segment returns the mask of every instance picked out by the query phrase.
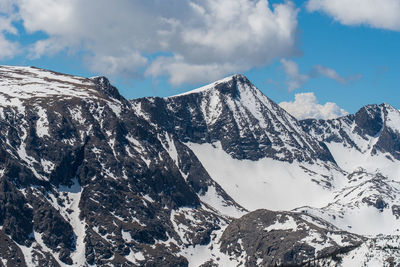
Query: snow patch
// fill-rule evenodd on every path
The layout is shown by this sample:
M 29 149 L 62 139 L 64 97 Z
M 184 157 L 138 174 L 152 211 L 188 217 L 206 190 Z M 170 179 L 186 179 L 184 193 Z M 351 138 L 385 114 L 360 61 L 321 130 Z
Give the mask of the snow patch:
M 84 240 L 86 232 L 86 223 L 80 219 L 80 209 L 79 205 L 81 198 L 82 193 L 82 189 L 79 183 L 77 178 L 74 178 L 72 187 L 62 186 L 59 187 L 60 196 L 67 194 L 62 198 L 67 198 L 70 200 L 64 202 L 68 205 L 59 208 L 64 216 L 68 217 L 70 224 L 73 228 L 76 239 L 76 249 L 71 255 L 71 257 L 75 266 L 84 266 L 86 262 L 85 253 L 85 245 Z M 72 211 L 70 213 L 67 211 Z
M 297 231 L 298 227 L 298 225 L 296 221 L 290 216 L 285 216 L 285 220 L 286 219 L 283 223 L 278 220 L 277 220 L 271 225 L 263 229 L 265 231 L 280 230 L 285 230 L 285 231 L 289 230 L 293 231 Z
M 296 162 L 291 163 L 265 158 L 255 161 L 234 159 L 223 150 L 219 142 L 212 144 L 203 144 L 187 143 L 211 177 L 215 181 L 240 205 L 249 210 L 255 210 L 260 208 L 264 208 L 272 210 L 290 210 L 300 206 L 309 206 L 322 207 L 333 201 L 333 193 L 312 181 L 312 179 L 317 179 L 323 175 L 331 177 L 335 174 L 338 185 L 346 178 L 339 172 L 334 173 L 323 165 L 313 164 L 300 164 Z
M 38 136 L 38 137 L 42 138 L 45 136 L 50 136 L 49 131 L 49 124 L 46 110 L 39 106 L 36 106 L 37 112 L 37 116 L 38 114 L 39 118 L 36 123 L 36 132 Z
M 219 211 L 223 215 L 235 218 L 239 218 L 244 215 L 246 214 L 246 212 L 242 210 L 240 210 L 234 206 L 227 203 L 226 202 L 218 193 L 215 187 L 216 186 L 208 186 L 208 188 L 207 192 L 203 195 L 199 195 L 200 200 L 210 206 Z

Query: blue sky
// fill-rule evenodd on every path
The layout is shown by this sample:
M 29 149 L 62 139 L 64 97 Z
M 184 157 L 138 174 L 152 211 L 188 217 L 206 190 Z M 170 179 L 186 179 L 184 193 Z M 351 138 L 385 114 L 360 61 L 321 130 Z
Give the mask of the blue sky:
M 400 77 L 400 0 L 347 1 L 343 0 L 278 1 L 254 0 L 195 0 L 191 1 L 173 0 L 166 1 L 152 0 L 145 2 L 137 0 L 98 1 L 56 0 L 0 0 L 0 65 L 30 65 L 86 77 L 101 75 L 107 76 L 126 98 L 149 96 L 167 96 L 187 91 L 234 73 L 243 73 L 261 90 L 269 97 L 286 108 L 299 118 L 310 117 L 327 118 L 355 112 L 363 105 L 386 102 L 400 109 L 399 85 Z

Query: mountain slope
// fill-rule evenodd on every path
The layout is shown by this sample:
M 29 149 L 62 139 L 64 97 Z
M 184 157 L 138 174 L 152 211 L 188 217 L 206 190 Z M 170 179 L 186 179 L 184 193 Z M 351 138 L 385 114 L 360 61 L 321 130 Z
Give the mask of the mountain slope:
M 344 187 L 335 193 L 334 201 L 321 209 L 316 209 L 312 207 L 303 207 L 298 210 L 306 211 L 322 218 L 341 228 L 360 234 L 369 235 L 390 234 L 398 234 L 399 229 L 398 224 L 398 202 L 400 197 L 399 184 L 400 163 L 398 157 L 400 150 L 400 112 L 386 103 L 379 105 L 369 105 L 362 108 L 355 114 L 327 121 L 317 120 L 307 120 L 301 121 L 304 130 L 308 132 L 316 138 L 326 143 L 339 166 L 348 173 L 347 182 Z
M 343 181 L 344 177 L 324 143 L 304 132 L 299 122 L 258 90 L 247 78 L 241 75 L 234 75 L 209 85 L 183 94 L 166 98 L 144 98 L 131 101 L 137 114 L 160 129 L 173 134 L 191 149 L 214 180 L 239 204 L 250 210 L 261 208 L 280 209 L 290 209 L 303 205 L 323 206 L 331 201 L 330 191 Z M 283 190 L 291 195 L 291 199 L 283 196 Z M 334 181 L 333 176 L 339 177 Z
M 386 175 L 393 176 L 397 176 L 400 170 L 398 166 L 400 151 L 400 112 L 386 103 L 380 105 L 369 105 L 362 108 L 354 115 L 350 115 L 336 119 L 324 121 L 320 120 L 307 120 L 301 121 L 304 130 L 321 141 L 325 142 L 340 167 L 348 172 L 352 172 L 360 166 L 370 172 L 379 171 Z M 369 164 L 372 160 L 375 164 Z M 344 158 L 343 155 L 349 155 Z
M 176 254 L 176 247 L 206 242 L 213 229 L 218 229 L 229 220 L 201 202 L 196 192 L 202 189 L 196 187 L 196 181 L 201 180 L 203 187 L 210 185 L 234 207 L 241 210 L 218 185 L 209 178 L 196 158 L 177 140 L 157 130 L 132 112 L 131 106 L 104 77 L 85 79 L 33 68 L 17 67 L 1 67 L 2 79 L 0 89 L 3 100 L 0 111 L 1 122 L 0 165 L 1 172 L 0 185 L 0 195 L 1 233 L 9 238 L 21 257 L 19 261 L 29 265 L 103 265 L 107 263 L 114 265 L 122 263 L 129 265 L 141 264 L 158 265 L 163 257 L 169 265 L 182 266 L 187 264 L 186 259 Z M 191 207 L 191 215 L 182 222 L 184 232 L 177 227 L 172 214 L 183 207 Z M 180 171 L 169 150 L 172 143 L 182 154 L 186 153 L 185 162 L 180 165 L 188 175 Z
M 220 140 L 223 149 L 234 158 L 241 159 L 257 160 L 266 157 L 291 162 L 295 160 L 303 162 L 311 162 L 317 159 L 329 162 L 334 161 L 328 150 L 320 143 L 303 132 L 300 124 L 293 117 L 264 95 L 245 77 L 241 75 L 234 75 L 209 85 L 184 94 L 166 98 L 145 98 L 132 101 L 138 113 L 159 126 L 164 130 L 175 133 L 181 141 L 199 143 L 212 143 Z
M 386 105 L 366 107 L 360 114 L 329 121 L 298 121 L 265 96 L 242 75 L 236 75 L 184 94 L 167 98 L 145 98 L 129 101 L 123 98 L 105 77 L 82 78 L 30 67 L 0 66 L 0 236 L 3 241 L 0 245 L 0 266 L 267 266 L 274 264 L 350 265 L 356 263 L 386 262 L 397 263 L 396 259 L 390 260 L 390 253 L 396 253 L 396 225 L 400 209 L 396 204 L 400 197 L 396 171 L 398 158 L 396 110 Z M 394 226 L 383 231 L 375 227 L 360 228 L 361 223 L 353 218 L 364 218 L 372 211 L 376 219 Z M 361 156 L 377 161 L 379 172 L 361 160 Z M 350 160 L 352 153 L 358 153 L 358 164 L 348 164 L 343 158 Z M 365 165 L 365 169 L 352 167 Z

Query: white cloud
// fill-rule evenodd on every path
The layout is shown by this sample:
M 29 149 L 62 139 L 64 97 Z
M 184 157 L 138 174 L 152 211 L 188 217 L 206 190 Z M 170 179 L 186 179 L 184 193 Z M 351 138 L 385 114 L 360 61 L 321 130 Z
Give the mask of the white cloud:
M 293 56 L 296 52 L 297 16 L 298 10 L 291 1 L 272 5 L 266 0 L 193 0 L 189 1 L 175 0 L 164 1 L 160 0 L 121 0 L 117 1 L 99 0 L 15 0 L 18 10 L 18 15 L 21 19 L 26 30 L 31 33 L 41 31 L 48 35 L 48 39 L 41 40 L 31 47 L 31 57 L 39 57 L 63 51 L 86 51 L 89 66 L 94 70 L 105 74 L 128 73 L 135 75 L 147 69 L 146 74 L 153 76 L 168 75 L 172 84 L 178 84 L 189 82 L 204 82 L 211 81 L 233 72 L 243 72 L 253 67 L 264 66 L 279 58 Z
M 173 58 L 169 57 L 160 57 L 156 59 L 146 71 L 145 74 L 155 76 L 163 75 L 167 75 L 170 77 L 169 82 L 173 85 L 177 85 L 188 82 L 196 83 L 200 83 L 206 81 L 214 81 L 222 77 L 227 73 L 234 72 L 235 68 L 229 64 L 219 64 L 215 63 L 207 64 L 187 64 L 181 56 L 177 56 Z
M 317 11 L 321 11 L 326 13 L 331 16 L 336 20 L 345 25 L 368 25 L 372 27 L 391 30 L 400 31 L 400 0 L 319 0 L 309 0 L 307 4 L 307 8 L 310 12 Z
M 340 83 L 344 84 L 346 83 L 346 79 L 345 78 L 340 76 L 336 71 L 336 70 L 326 67 L 319 65 L 314 66 L 315 75 L 321 75 L 328 78 L 332 79 Z
M 361 79 L 363 75 L 359 74 L 352 75 L 346 76 L 344 77 L 338 74 L 337 71 L 331 68 L 320 65 L 315 65 L 311 71 L 309 76 L 314 77 L 323 76 L 330 79 L 334 80 L 339 83 L 343 84 L 347 84 Z
M 296 62 L 289 60 L 282 59 L 281 62 L 287 78 L 286 84 L 288 87 L 289 92 L 302 87 L 309 79 L 309 75 L 301 74 L 300 73 L 298 65 Z
M 308 93 L 301 93 L 295 94 L 295 100 L 291 102 L 281 102 L 279 105 L 288 112 L 292 115 L 298 119 L 314 118 L 319 119 L 331 119 L 349 114 L 344 109 L 340 108 L 337 104 L 332 102 L 328 102 L 322 105 L 318 103 L 317 99 L 313 92 Z
M 8 41 L 4 36 L 4 35 L 0 33 L 0 59 L 9 58 L 10 58 L 14 56 L 19 53 L 19 46 L 17 43 Z
M 8 16 L 11 14 L 13 14 L 15 10 L 14 0 L 3 0 L 1 1 L 0 2 L 0 13 L 4 14 Z
M 308 74 L 304 74 L 300 73 L 298 65 L 296 62 L 290 60 L 282 59 L 281 62 L 283 68 L 286 75 L 286 84 L 288 88 L 289 92 L 302 87 L 309 79 L 316 78 L 322 76 L 334 80 L 339 83 L 343 84 L 347 84 L 351 82 L 356 81 L 362 78 L 362 74 L 358 74 L 344 77 L 339 75 L 336 70 L 331 68 L 320 65 L 316 65 L 310 70 Z
M 11 58 L 20 52 L 20 47 L 18 43 L 9 41 L 6 37 L 6 34 L 12 34 L 14 35 L 18 33 L 17 29 L 12 25 L 12 21 L 18 19 L 18 17 L 15 12 L 14 6 L 12 1 L 8 0 L 2 0 L 0 3 L 0 59 Z
M 147 65 L 148 60 L 139 53 L 131 51 L 129 53 L 122 55 L 117 56 L 111 55 L 99 55 L 94 58 L 88 58 L 91 63 L 91 68 L 95 71 L 102 73 L 106 73 L 112 75 L 126 76 L 127 77 L 136 75 L 138 69 Z

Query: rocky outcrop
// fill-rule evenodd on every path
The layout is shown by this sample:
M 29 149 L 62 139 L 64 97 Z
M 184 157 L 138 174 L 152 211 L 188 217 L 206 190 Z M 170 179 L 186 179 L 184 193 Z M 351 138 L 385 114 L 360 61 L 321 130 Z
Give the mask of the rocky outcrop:
M 322 120 L 308 119 L 300 122 L 304 130 L 312 135 L 316 138 L 327 143 L 342 143 L 345 147 L 354 148 L 363 153 L 374 155 L 378 153 L 388 153 L 394 158 L 400 160 L 400 135 L 398 122 L 400 117 L 400 111 L 387 104 L 384 103 L 380 105 L 369 105 L 361 108 L 356 114 L 352 114 L 339 118 L 331 120 Z
M 330 266 L 335 264 L 338 260 L 341 254 L 344 254 L 358 247 L 364 240 L 360 237 L 340 230 L 325 222 L 306 214 L 285 212 L 276 212 L 265 210 L 257 210 L 247 214 L 239 219 L 234 220 L 226 229 L 221 238 L 221 251 L 231 256 L 243 259 L 245 266 L 301 266 L 306 265 L 317 266 L 323 262 L 330 262 Z

